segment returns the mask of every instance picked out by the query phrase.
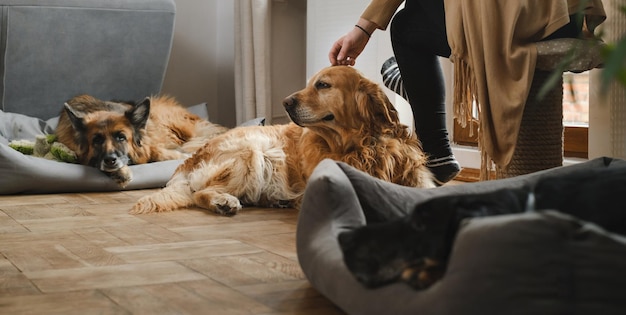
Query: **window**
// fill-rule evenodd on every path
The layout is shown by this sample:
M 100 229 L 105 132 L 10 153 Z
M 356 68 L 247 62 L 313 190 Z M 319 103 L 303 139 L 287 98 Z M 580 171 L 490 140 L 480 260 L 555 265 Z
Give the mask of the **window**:
M 588 134 L 589 112 L 589 71 L 577 74 L 569 72 L 563 73 L 563 106 L 564 140 L 564 157 L 588 158 Z M 477 136 L 476 131 L 471 137 L 469 133 L 470 127 L 462 128 L 456 120 L 454 122 L 453 134 L 454 142 L 461 145 L 473 146 L 477 146 Z M 478 125 L 475 121 L 473 130 L 477 130 Z

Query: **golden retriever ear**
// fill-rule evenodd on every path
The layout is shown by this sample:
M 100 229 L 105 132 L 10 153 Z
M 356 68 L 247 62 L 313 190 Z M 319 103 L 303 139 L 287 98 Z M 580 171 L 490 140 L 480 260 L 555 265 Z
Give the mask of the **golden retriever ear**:
M 359 110 L 364 117 L 369 120 L 378 122 L 384 125 L 396 125 L 399 123 L 399 119 L 397 111 L 384 92 L 379 85 L 365 78 L 361 78 L 358 89 L 356 93 L 356 98 Z

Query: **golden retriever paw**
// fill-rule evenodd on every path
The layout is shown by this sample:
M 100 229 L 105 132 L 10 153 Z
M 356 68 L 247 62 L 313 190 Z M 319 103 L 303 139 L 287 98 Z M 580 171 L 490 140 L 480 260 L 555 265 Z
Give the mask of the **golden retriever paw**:
M 219 214 L 228 216 L 232 216 L 238 213 L 238 211 L 242 209 L 242 205 L 238 198 L 228 194 L 222 194 L 212 198 L 211 203 L 210 209 Z
M 292 208 L 296 205 L 295 204 L 293 200 L 278 200 L 271 204 L 271 207 L 278 208 Z
M 114 172 L 107 173 L 107 175 L 111 178 L 122 188 L 126 187 L 132 180 L 132 173 L 129 166 L 125 166 Z
M 148 200 L 144 200 L 145 198 L 146 197 L 139 199 L 137 203 L 133 205 L 133 206 L 130 211 L 129 209 L 129 214 L 137 215 L 140 214 L 145 214 L 155 212 L 157 211 L 155 206 L 152 202 Z

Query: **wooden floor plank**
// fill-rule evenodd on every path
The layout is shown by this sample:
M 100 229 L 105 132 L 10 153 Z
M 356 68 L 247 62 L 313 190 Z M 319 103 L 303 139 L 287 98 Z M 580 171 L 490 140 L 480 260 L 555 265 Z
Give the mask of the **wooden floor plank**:
M 61 217 L 42 219 L 22 220 L 18 221 L 25 227 L 31 231 L 67 230 L 82 228 L 94 227 L 113 226 L 128 225 L 132 224 L 137 225 L 145 223 L 134 216 L 126 214 L 121 215 L 103 216 L 83 216 Z
M 195 280 L 206 279 L 205 276 L 186 267 L 176 262 L 164 261 L 166 262 L 155 262 L 109 266 L 66 269 L 35 271 L 25 272 L 24 274 L 43 292 L 61 292 L 87 290 L 93 289 L 145 285 L 161 283 L 172 283 Z
M 204 274 L 219 282 L 227 285 L 233 287 L 244 285 L 258 284 L 296 280 L 304 278 L 297 262 L 278 256 L 267 253 L 224 257 L 217 257 L 199 260 L 186 260 L 181 262 L 192 269 Z
M 162 261 L 182 259 L 189 259 L 211 257 L 216 257 L 238 255 L 243 255 L 261 252 L 260 249 L 232 239 L 217 239 L 213 240 L 180 242 L 118 247 L 106 248 L 104 249 L 127 262 L 132 263 L 156 261 Z
M 47 314 L 45 315 L 57 314 L 70 315 L 75 314 L 79 315 L 90 314 L 110 314 L 114 315 L 121 314 L 131 314 L 121 307 L 99 292 L 91 291 L 86 291 L 63 293 L 49 294 L 0 297 L 0 314 Z
M 16 248 L 19 249 L 26 247 L 33 248 L 43 246 L 50 246 L 50 244 L 54 244 L 61 243 L 67 240 L 74 240 L 80 238 L 73 231 L 67 230 L 58 230 L 50 229 L 42 232 L 12 233 L 0 234 L 0 251 L 2 251 Z
M 343 313 L 310 286 L 297 262 L 295 236 L 298 212 L 294 209 L 283 209 L 246 207 L 238 215 L 227 217 L 197 208 L 183 209 L 170 212 L 144 215 L 130 215 L 128 211 L 137 199 L 153 190 L 40 195 L 0 196 L 0 314 L 270 314 L 337 315 Z
M 75 233 L 96 246 L 103 247 L 101 248 L 107 247 L 124 246 L 132 244 L 132 243 L 123 238 L 119 237 L 116 233 L 110 233 L 109 230 L 113 228 L 109 227 L 93 227 L 91 228 L 86 228 L 74 230 L 72 231 Z M 137 239 L 129 236 L 128 238 L 131 240 Z M 133 233 L 129 232 L 128 234 L 140 234 L 136 232 Z M 142 229 L 138 231 L 142 231 Z
M 307 280 L 300 280 L 296 281 L 288 281 L 278 282 L 260 285 L 237 286 L 237 290 L 249 296 L 254 297 L 257 301 L 261 302 L 278 311 L 282 311 L 293 312 L 299 309 L 330 308 L 332 304 L 311 287 Z
M 28 232 L 28 229 L 20 224 L 14 219 L 4 212 L 0 212 L 0 237 L 3 235 L 17 233 L 23 233 Z
M 162 297 L 169 291 L 169 286 L 163 286 L 159 294 L 153 294 L 147 291 L 144 287 L 139 286 L 137 287 L 117 287 L 101 290 L 103 294 L 120 306 L 129 311 L 129 313 L 136 314 L 172 314 L 183 313 L 174 306 L 170 306 L 168 302 Z
M 18 268 L 23 272 L 45 270 L 51 270 L 57 268 L 79 268 L 85 266 L 80 262 L 61 253 L 52 245 L 47 247 L 25 247 L 8 250 L 3 252 L 4 256 L 8 259 Z
M 102 227 L 103 230 L 116 238 L 130 245 L 158 244 L 163 242 L 182 241 L 187 240 L 179 234 L 168 229 L 156 225 L 148 224 L 132 225 L 108 226 Z
M 280 220 L 264 220 L 260 221 L 240 222 L 201 225 L 172 228 L 170 229 L 190 239 L 199 239 L 222 238 L 226 235 L 239 235 L 251 237 L 255 237 L 263 235 L 267 235 L 289 233 L 295 233 L 295 226 L 284 222 Z
M 79 261 L 86 266 L 100 266 L 117 265 L 125 263 L 123 259 L 110 253 L 106 249 L 91 243 L 88 241 L 83 239 L 70 242 L 64 242 L 56 247 L 57 250 L 61 251 L 67 256 Z
M 0 207 L 5 207 L 17 205 L 39 206 L 43 206 L 53 204 L 66 204 L 68 200 L 67 196 L 62 194 L 43 194 L 41 195 L 30 195 L 0 196 Z
M 175 290 L 168 292 L 168 304 L 177 306 L 186 313 L 205 314 L 257 314 L 270 312 L 272 309 L 261 303 L 229 287 L 209 281 L 189 281 L 191 282 L 179 283 Z M 188 295 L 194 296 L 194 299 L 187 298 Z
M 4 257 L 0 256 L 0 297 L 27 295 L 38 295 L 39 291 L 26 276 L 19 271 L 10 261 Z
M 241 241 L 258 247 L 281 256 L 289 258 L 295 261 L 297 260 L 296 249 L 296 241 L 295 232 L 290 232 L 288 233 L 282 233 L 250 236 L 246 234 L 237 236 L 235 237 Z
M 63 217 L 86 216 L 92 215 L 90 213 L 78 206 L 70 206 L 65 204 L 63 205 L 56 205 L 52 206 L 48 205 L 41 205 L 9 206 L 1 208 L 4 212 L 15 220 L 20 221 Z

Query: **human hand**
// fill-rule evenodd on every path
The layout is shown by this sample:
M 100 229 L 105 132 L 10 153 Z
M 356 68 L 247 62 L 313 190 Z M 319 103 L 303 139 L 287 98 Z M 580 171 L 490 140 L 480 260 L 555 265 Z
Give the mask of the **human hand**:
M 333 45 L 328 55 L 331 65 L 345 65 L 354 66 L 356 58 L 361 54 L 369 40 L 369 36 L 362 30 L 355 27 L 355 28 L 337 40 Z

